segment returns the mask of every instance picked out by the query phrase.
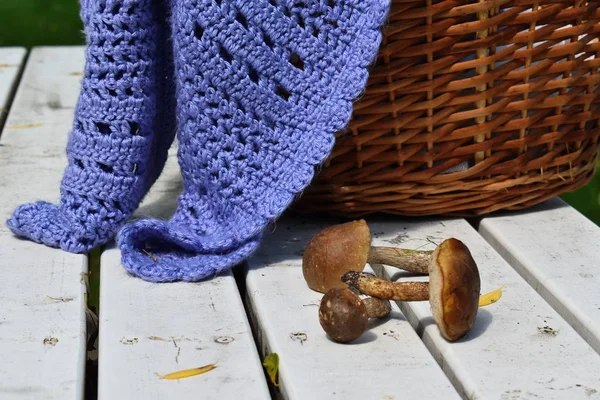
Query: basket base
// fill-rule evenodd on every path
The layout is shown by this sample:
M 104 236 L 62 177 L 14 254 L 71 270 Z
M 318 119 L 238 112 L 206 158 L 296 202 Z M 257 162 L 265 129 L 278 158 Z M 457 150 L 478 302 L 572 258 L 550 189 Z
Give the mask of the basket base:
M 434 215 L 464 217 L 473 217 L 486 215 L 499 210 L 521 210 L 540 203 L 548 199 L 577 189 L 589 183 L 596 171 L 595 162 L 580 168 L 574 176 L 566 177 L 556 173 L 543 176 L 537 173 L 503 181 L 493 182 L 483 180 L 474 188 L 465 187 L 462 191 L 446 190 L 439 186 L 431 187 L 414 184 L 395 184 L 383 183 L 369 188 L 327 185 L 310 187 L 299 201 L 292 206 L 291 210 L 304 214 L 325 214 L 348 218 L 357 218 L 376 213 L 381 213 L 408 216 L 429 216 Z M 476 186 L 470 181 L 466 186 Z M 373 196 L 373 192 L 377 192 L 378 196 Z

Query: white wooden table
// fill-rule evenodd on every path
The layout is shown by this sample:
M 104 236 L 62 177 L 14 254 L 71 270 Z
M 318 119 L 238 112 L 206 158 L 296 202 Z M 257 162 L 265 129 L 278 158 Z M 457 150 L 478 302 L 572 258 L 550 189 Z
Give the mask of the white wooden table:
M 499 213 L 483 219 L 476 228 L 461 218 L 404 219 L 400 217 L 368 218 L 375 245 L 396 245 L 413 249 L 431 249 L 444 238 L 456 237 L 468 244 L 480 269 L 483 293 L 505 286 L 501 301 L 479 310 L 477 322 L 467 338 L 452 344 L 442 339 L 432 319 L 427 302 L 393 304 L 392 316 L 371 325 L 369 331 L 351 345 L 330 342 L 319 325 L 317 311 L 321 295 L 308 289 L 301 274 L 301 253 L 312 234 L 338 220 L 286 215 L 247 264 L 207 282 L 152 284 L 129 276 L 121 266 L 119 250 L 109 245 L 101 255 L 100 318 L 97 389 L 99 399 L 317 399 L 583 399 L 600 398 L 600 229 L 561 201 L 556 199 L 519 213 Z M 86 370 L 85 288 L 80 275 L 88 271 L 88 258 L 16 239 L 2 222 L 0 226 L 0 268 L 3 278 L 0 293 L 0 399 L 84 399 L 84 385 L 94 381 L 95 370 Z M 0 105 L 9 112 L 0 139 L 0 219 L 4 222 L 17 204 L 38 199 L 57 201 L 60 178 L 66 162 L 64 150 L 77 97 L 83 64 L 82 47 L 32 49 L 13 100 L 13 90 L 25 52 L 21 49 L 0 49 Z M 174 147 L 164 173 L 139 209 L 138 214 L 167 218 L 174 209 L 181 184 Z M 217 368 L 203 375 L 179 380 L 161 380 L 157 375 L 216 362 Z M 279 354 L 279 387 L 271 385 L 260 361 L 272 352 Z M 388 279 L 422 280 L 379 265 L 366 267 Z

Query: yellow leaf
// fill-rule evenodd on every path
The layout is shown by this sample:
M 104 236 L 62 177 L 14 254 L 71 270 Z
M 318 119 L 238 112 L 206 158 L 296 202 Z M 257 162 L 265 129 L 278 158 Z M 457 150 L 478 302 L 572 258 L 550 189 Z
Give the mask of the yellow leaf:
M 212 370 L 215 368 L 216 362 L 202 367 L 183 370 L 178 371 L 164 375 L 156 374 L 162 379 L 166 379 L 170 380 L 177 379 L 181 379 L 203 374 Z
M 278 379 L 279 357 L 277 353 L 271 353 L 264 358 L 263 364 L 272 383 L 279 388 Z
M 504 287 L 503 285 L 502 287 L 498 289 L 480 296 L 479 302 L 479 306 L 482 307 L 487 306 L 496 302 L 502 297 L 502 290 Z
M 32 123 L 30 124 L 15 125 L 9 126 L 8 125 L 7 129 L 22 129 L 33 128 L 38 127 L 42 125 L 41 123 Z
M 169 342 L 170 340 L 165 339 L 161 337 L 155 336 L 151 336 L 147 338 L 150 340 L 160 341 L 164 341 Z

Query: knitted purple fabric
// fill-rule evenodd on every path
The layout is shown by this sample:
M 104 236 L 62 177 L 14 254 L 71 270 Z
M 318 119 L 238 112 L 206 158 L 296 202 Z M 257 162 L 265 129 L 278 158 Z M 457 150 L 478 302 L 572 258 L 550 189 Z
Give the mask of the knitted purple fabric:
M 85 252 L 112 239 L 134 210 L 162 170 L 175 133 L 173 65 L 172 60 L 172 48 L 169 42 L 170 27 L 165 16 L 167 9 L 164 4 L 154 0 L 81 0 L 81 13 L 87 40 L 85 71 L 72 129 L 67 146 L 68 163 L 62 180 L 60 206 L 41 201 L 19 206 L 7 223 L 14 233 L 38 242 L 72 252 Z
M 280 215 L 313 178 L 315 167 L 322 163 L 332 150 L 335 132 L 345 127 L 351 118 L 353 100 L 364 90 L 368 75 L 367 68 L 374 59 L 381 40 L 380 30 L 389 9 L 389 0 L 251 0 L 173 0 L 173 38 L 175 59 L 179 148 L 178 156 L 185 185 L 175 215 L 170 221 L 142 220 L 125 227 L 119 236 L 123 264 L 131 273 L 150 281 L 200 280 L 212 276 L 241 262 L 257 249 L 266 226 Z

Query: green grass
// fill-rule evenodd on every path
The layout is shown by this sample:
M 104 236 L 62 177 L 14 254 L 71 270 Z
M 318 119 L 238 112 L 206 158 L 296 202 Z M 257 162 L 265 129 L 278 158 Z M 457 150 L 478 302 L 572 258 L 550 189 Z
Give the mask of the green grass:
M 85 43 L 82 31 L 82 25 L 79 15 L 79 0 L 0 0 L 0 46 L 22 46 L 57 45 L 72 45 Z M 600 226 L 600 173 L 597 173 L 593 181 L 581 189 L 560 196 L 567 202 Z
M 597 164 L 597 171 L 595 176 L 591 182 L 585 186 L 577 190 L 565 194 L 560 197 L 588 218 L 593 221 L 596 225 L 600 226 L 600 159 Z
M 71 45 L 84 43 L 84 37 L 82 31 L 82 25 L 79 14 L 79 0 L 0 0 L 0 46 L 25 46 L 29 47 L 37 45 Z

